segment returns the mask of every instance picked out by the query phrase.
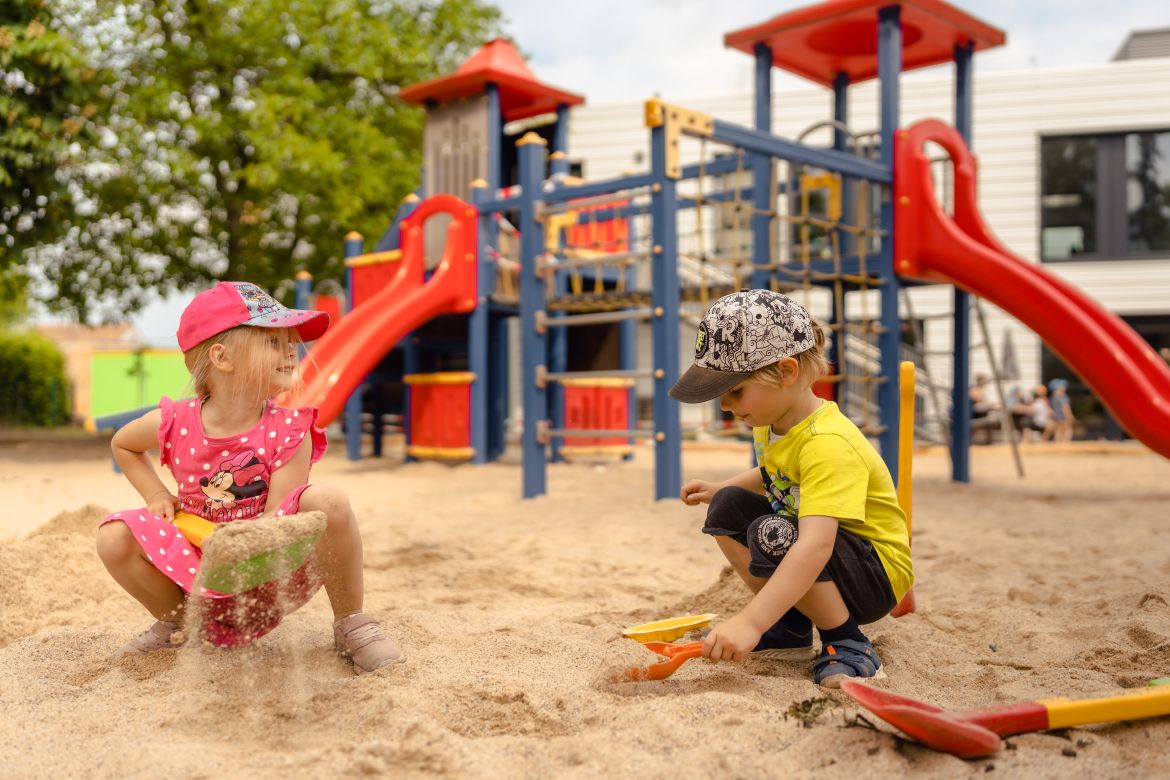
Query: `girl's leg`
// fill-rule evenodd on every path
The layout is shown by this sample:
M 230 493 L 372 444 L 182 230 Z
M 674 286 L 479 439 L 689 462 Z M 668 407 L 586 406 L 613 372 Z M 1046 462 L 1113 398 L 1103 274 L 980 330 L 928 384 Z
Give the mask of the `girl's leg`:
M 309 485 L 299 499 L 299 511 L 322 511 L 326 516 L 326 534 L 317 547 L 316 562 L 335 616 L 334 629 L 335 646 L 339 653 L 352 659 L 356 673 L 361 674 L 404 661 L 396 642 L 384 634 L 377 620 L 362 612 L 364 590 L 362 543 L 355 516 L 346 495 L 337 488 L 325 485 Z
M 185 595 L 180 587 L 167 577 L 145 558 L 142 549 L 124 522 L 112 521 L 99 527 L 97 534 L 97 553 L 114 580 L 138 601 L 159 621 L 180 622 L 185 602 Z
M 322 511 L 326 516 L 326 531 L 317 551 L 317 565 L 336 619 L 362 611 L 364 595 L 362 542 L 353 511 L 345 494 L 338 489 L 327 485 L 311 485 L 301 494 L 299 511 Z

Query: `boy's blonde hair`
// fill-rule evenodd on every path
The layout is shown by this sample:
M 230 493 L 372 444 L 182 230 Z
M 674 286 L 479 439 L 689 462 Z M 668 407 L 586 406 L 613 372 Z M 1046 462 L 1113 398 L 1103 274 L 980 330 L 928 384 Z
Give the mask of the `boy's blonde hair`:
M 800 381 L 804 387 L 810 387 L 817 381 L 828 375 L 830 368 L 826 353 L 827 343 L 824 331 L 818 323 L 812 322 L 814 337 L 814 345 L 803 352 L 790 356 L 798 362 Z M 750 378 L 768 386 L 781 387 L 783 378 L 779 360 L 754 372 Z
M 242 385 L 245 389 L 254 391 L 258 400 L 265 400 L 267 396 L 264 391 L 265 357 L 264 351 L 275 348 L 287 351 L 289 346 L 301 343 L 294 328 L 268 328 L 242 325 L 230 329 L 205 340 L 184 353 L 184 362 L 190 374 L 189 388 L 200 398 L 208 396 L 212 393 L 213 366 L 210 355 L 213 345 L 221 344 L 228 356 L 239 368 Z M 293 395 L 299 390 L 300 372 L 294 375 Z

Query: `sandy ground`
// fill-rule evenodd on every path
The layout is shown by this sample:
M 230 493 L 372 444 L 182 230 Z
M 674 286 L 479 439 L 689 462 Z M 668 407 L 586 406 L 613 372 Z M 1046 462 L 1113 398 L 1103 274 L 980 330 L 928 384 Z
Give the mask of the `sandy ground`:
M 746 593 L 700 528 L 703 510 L 652 499 L 653 459 L 647 450 L 630 463 L 558 465 L 550 469 L 549 496 L 521 502 L 516 464 L 454 468 L 389 460 L 347 464 L 338 446 L 314 471 L 315 481 L 343 485 L 358 512 L 365 541 L 368 610 L 384 619 L 409 656 L 407 664 L 360 678 L 331 652 L 330 611 L 323 595 L 249 650 L 219 651 L 196 645 L 112 664 L 107 655 L 152 621 L 106 574 L 93 550 L 93 524 L 108 510 L 137 505 L 129 485 L 112 473 L 101 442 L 0 443 L 0 487 L 8 509 L 0 522 L 0 771 L 4 778 L 419 777 L 904 777 L 958 777 L 994 771 L 994 777 L 1165 777 L 1170 718 L 1015 737 L 995 757 L 966 762 L 908 743 L 839 694 L 819 690 L 801 665 L 688 663 L 664 682 L 615 685 L 605 681 L 608 672 L 652 657 L 619 633 L 624 626 L 690 612 L 734 613 Z M 944 452 L 922 453 L 915 461 L 915 537 L 918 613 L 870 627 L 889 676 L 882 686 L 954 709 L 1044 697 L 1102 694 L 1170 674 L 1170 463 L 1139 448 L 1028 451 L 1026 480 L 1017 479 L 1006 450 L 976 448 L 971 485 L 950 484 Z M 744 468 L 746 446 L 719 443 L 685 451 L 686 475 L 717 477 Z

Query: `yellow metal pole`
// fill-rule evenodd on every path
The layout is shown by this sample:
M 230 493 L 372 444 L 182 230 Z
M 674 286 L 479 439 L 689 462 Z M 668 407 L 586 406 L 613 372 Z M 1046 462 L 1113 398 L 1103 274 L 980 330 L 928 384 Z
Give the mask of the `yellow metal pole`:
M 899 377 L 900 381 L 899 449 L 897 491 L 897 498 L 906 518 L 908 537 L 912 537 L 912 471 L 915 393 L 915 365 L 909 361 L 902 361 L 900 365 Z M 899 617 L 914 612 L 917 605 L 912 587 L 890 613 L 893 617 Z

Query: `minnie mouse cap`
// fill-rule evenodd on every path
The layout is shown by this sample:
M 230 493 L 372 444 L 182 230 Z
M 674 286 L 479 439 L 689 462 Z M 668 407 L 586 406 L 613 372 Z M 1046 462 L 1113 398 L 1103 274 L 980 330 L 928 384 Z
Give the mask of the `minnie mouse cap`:
M 686 403 L 702 403 L 718 397 L 762 368 L 812 348 L 815 344 L 815 329 L 804 306 L 781 294 L 763 288 L 732 293 L 717 300 L 702 319 L 696 336 L 694 364 L 685 372 L 669 391 L 671 397 Z
M 210 338 L 240 325 L 273 328 L 295 328 L 302 342 L 310 342 L 322 336 L 330 325 L 329 315 L 322 311 L 287 309 L 256 285 L 244 282 L 220 282 L 212 288 L 196 295 L 181 315 L 177 337 L 180 349 L 185 352 Z

